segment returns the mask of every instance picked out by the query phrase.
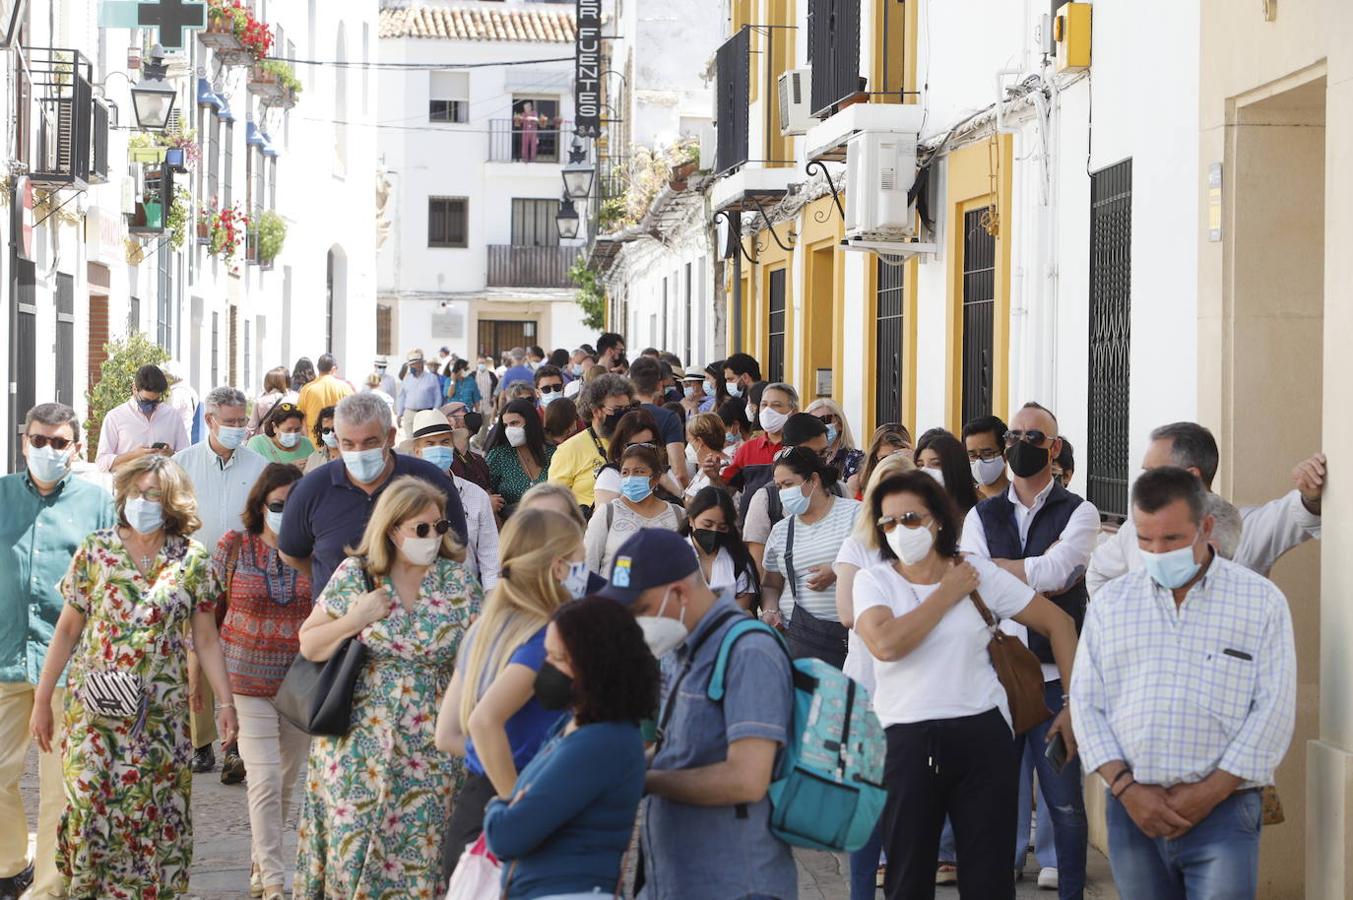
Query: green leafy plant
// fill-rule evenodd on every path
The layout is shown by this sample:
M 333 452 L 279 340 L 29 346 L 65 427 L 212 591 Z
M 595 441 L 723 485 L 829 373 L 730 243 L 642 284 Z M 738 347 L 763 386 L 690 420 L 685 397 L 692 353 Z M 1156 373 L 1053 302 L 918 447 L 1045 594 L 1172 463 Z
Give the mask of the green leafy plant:
M 258 261 L 265 264 L 271 262 L 282 250 L 287 234 L 287 226 L 282 217 L 272 210 L 266 210 L 254 219 L 250 226 L 257 242 L 257 251 Z
M 274 76 L 279 83 L 293 94 L 298 96 L 302 90 L 302 83 L 297 77 L 291 64 L 280 60 L 267 59 L 257 64 L 256 69 L 260 72 Z
M 85 425 L 87 436 L 87 458 L 91 461 L 95 460 L 98 452 L 98 439 L 104 417 L 118 406 L 127 402 L 134 391 L 135 373 L 143 364 L 163 365 L 169 358 L 168 352 L 139 332 L 133 332 L 124 340 L 114 340 L 105 345 L 106 359 L 102 365 L 99 379 L 86 394 L 89 412 Z
M 185 188 L 180 186 L 175 189 L 165 222 L 169 237 L 170 246 L 176 250 L 182 247 L 187 235 L 187 229 L 190 216 L 191 196 L 189 191 Z
M 626 207 L 626 201 L 623 196 L 608 198 L 601 204 L 598 214 L 598 219 L 603 231 L 609 231 L 612 226 L 622 221 L 625 215 Z
M 569 278 L 578 288 L 575 300 L 582 309 L 584 326 L 591 330 L 601 330 L 605 323 L 605 291 L 597 277 L 597 273 L 589 267 L 584 256 L 580 255 L 569 270 Z

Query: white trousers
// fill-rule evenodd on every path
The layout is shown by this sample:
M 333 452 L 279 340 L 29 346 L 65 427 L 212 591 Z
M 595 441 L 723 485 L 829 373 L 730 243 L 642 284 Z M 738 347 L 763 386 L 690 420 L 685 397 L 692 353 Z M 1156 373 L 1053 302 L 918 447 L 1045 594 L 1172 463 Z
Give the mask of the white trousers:
M 283 838 L 285 823 L 297 776 L 308 755 L 310 736 L 301 731 L 278 714 L 271 698 L 236 695 L 234 699 L 239 722 L 239 753 L 245 764 L 247 775 L 246 785 L 252 838 L 251 859 L 260 871 L 261 883 L 265 886 L 283 885 L 285 881 Z

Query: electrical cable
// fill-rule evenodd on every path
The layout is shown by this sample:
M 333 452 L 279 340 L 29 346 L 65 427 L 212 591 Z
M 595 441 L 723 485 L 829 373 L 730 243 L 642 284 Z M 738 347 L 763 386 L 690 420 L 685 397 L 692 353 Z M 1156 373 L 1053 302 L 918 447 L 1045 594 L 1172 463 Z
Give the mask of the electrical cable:
M 316 60 L 269 56 L 267 60 L 283 62 L 294 65 L 331 66 L 338 68 L 369 69 L 374 70 L 418 70 L 437 71 L 470 69 L 491 67 L 532 65 L 544 63 L 575 62 L 575 56 L 466 63 L 419 63 L 331 60 Z

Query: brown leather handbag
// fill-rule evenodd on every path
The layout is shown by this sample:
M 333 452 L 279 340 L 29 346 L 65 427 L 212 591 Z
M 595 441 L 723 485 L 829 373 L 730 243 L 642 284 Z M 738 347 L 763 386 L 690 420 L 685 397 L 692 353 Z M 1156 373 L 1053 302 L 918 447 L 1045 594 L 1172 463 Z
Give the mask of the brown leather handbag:
M 1000 630 L 997 621 L 977 591 L 973 590 L 969 596 L 988 627 L 991 637 L 988 647 L 988 652 L 999 681 L 1006 692 L 1014 734 L 1021 735 L 1050 718 L 1054 715 L 1045 703 L 1044 682 L 1040 660 L 1018 639 Z

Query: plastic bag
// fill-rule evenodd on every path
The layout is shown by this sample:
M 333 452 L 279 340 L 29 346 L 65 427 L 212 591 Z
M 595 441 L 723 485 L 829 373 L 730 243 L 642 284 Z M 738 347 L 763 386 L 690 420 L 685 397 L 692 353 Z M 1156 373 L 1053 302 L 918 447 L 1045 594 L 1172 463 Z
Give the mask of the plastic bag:
M 478 839 L 462 853 L 449 884 L 445 900 L 498 900 L 502 896 L 501 881 L 501 865 L 488 848 L 485 835 L 481 833 Z

